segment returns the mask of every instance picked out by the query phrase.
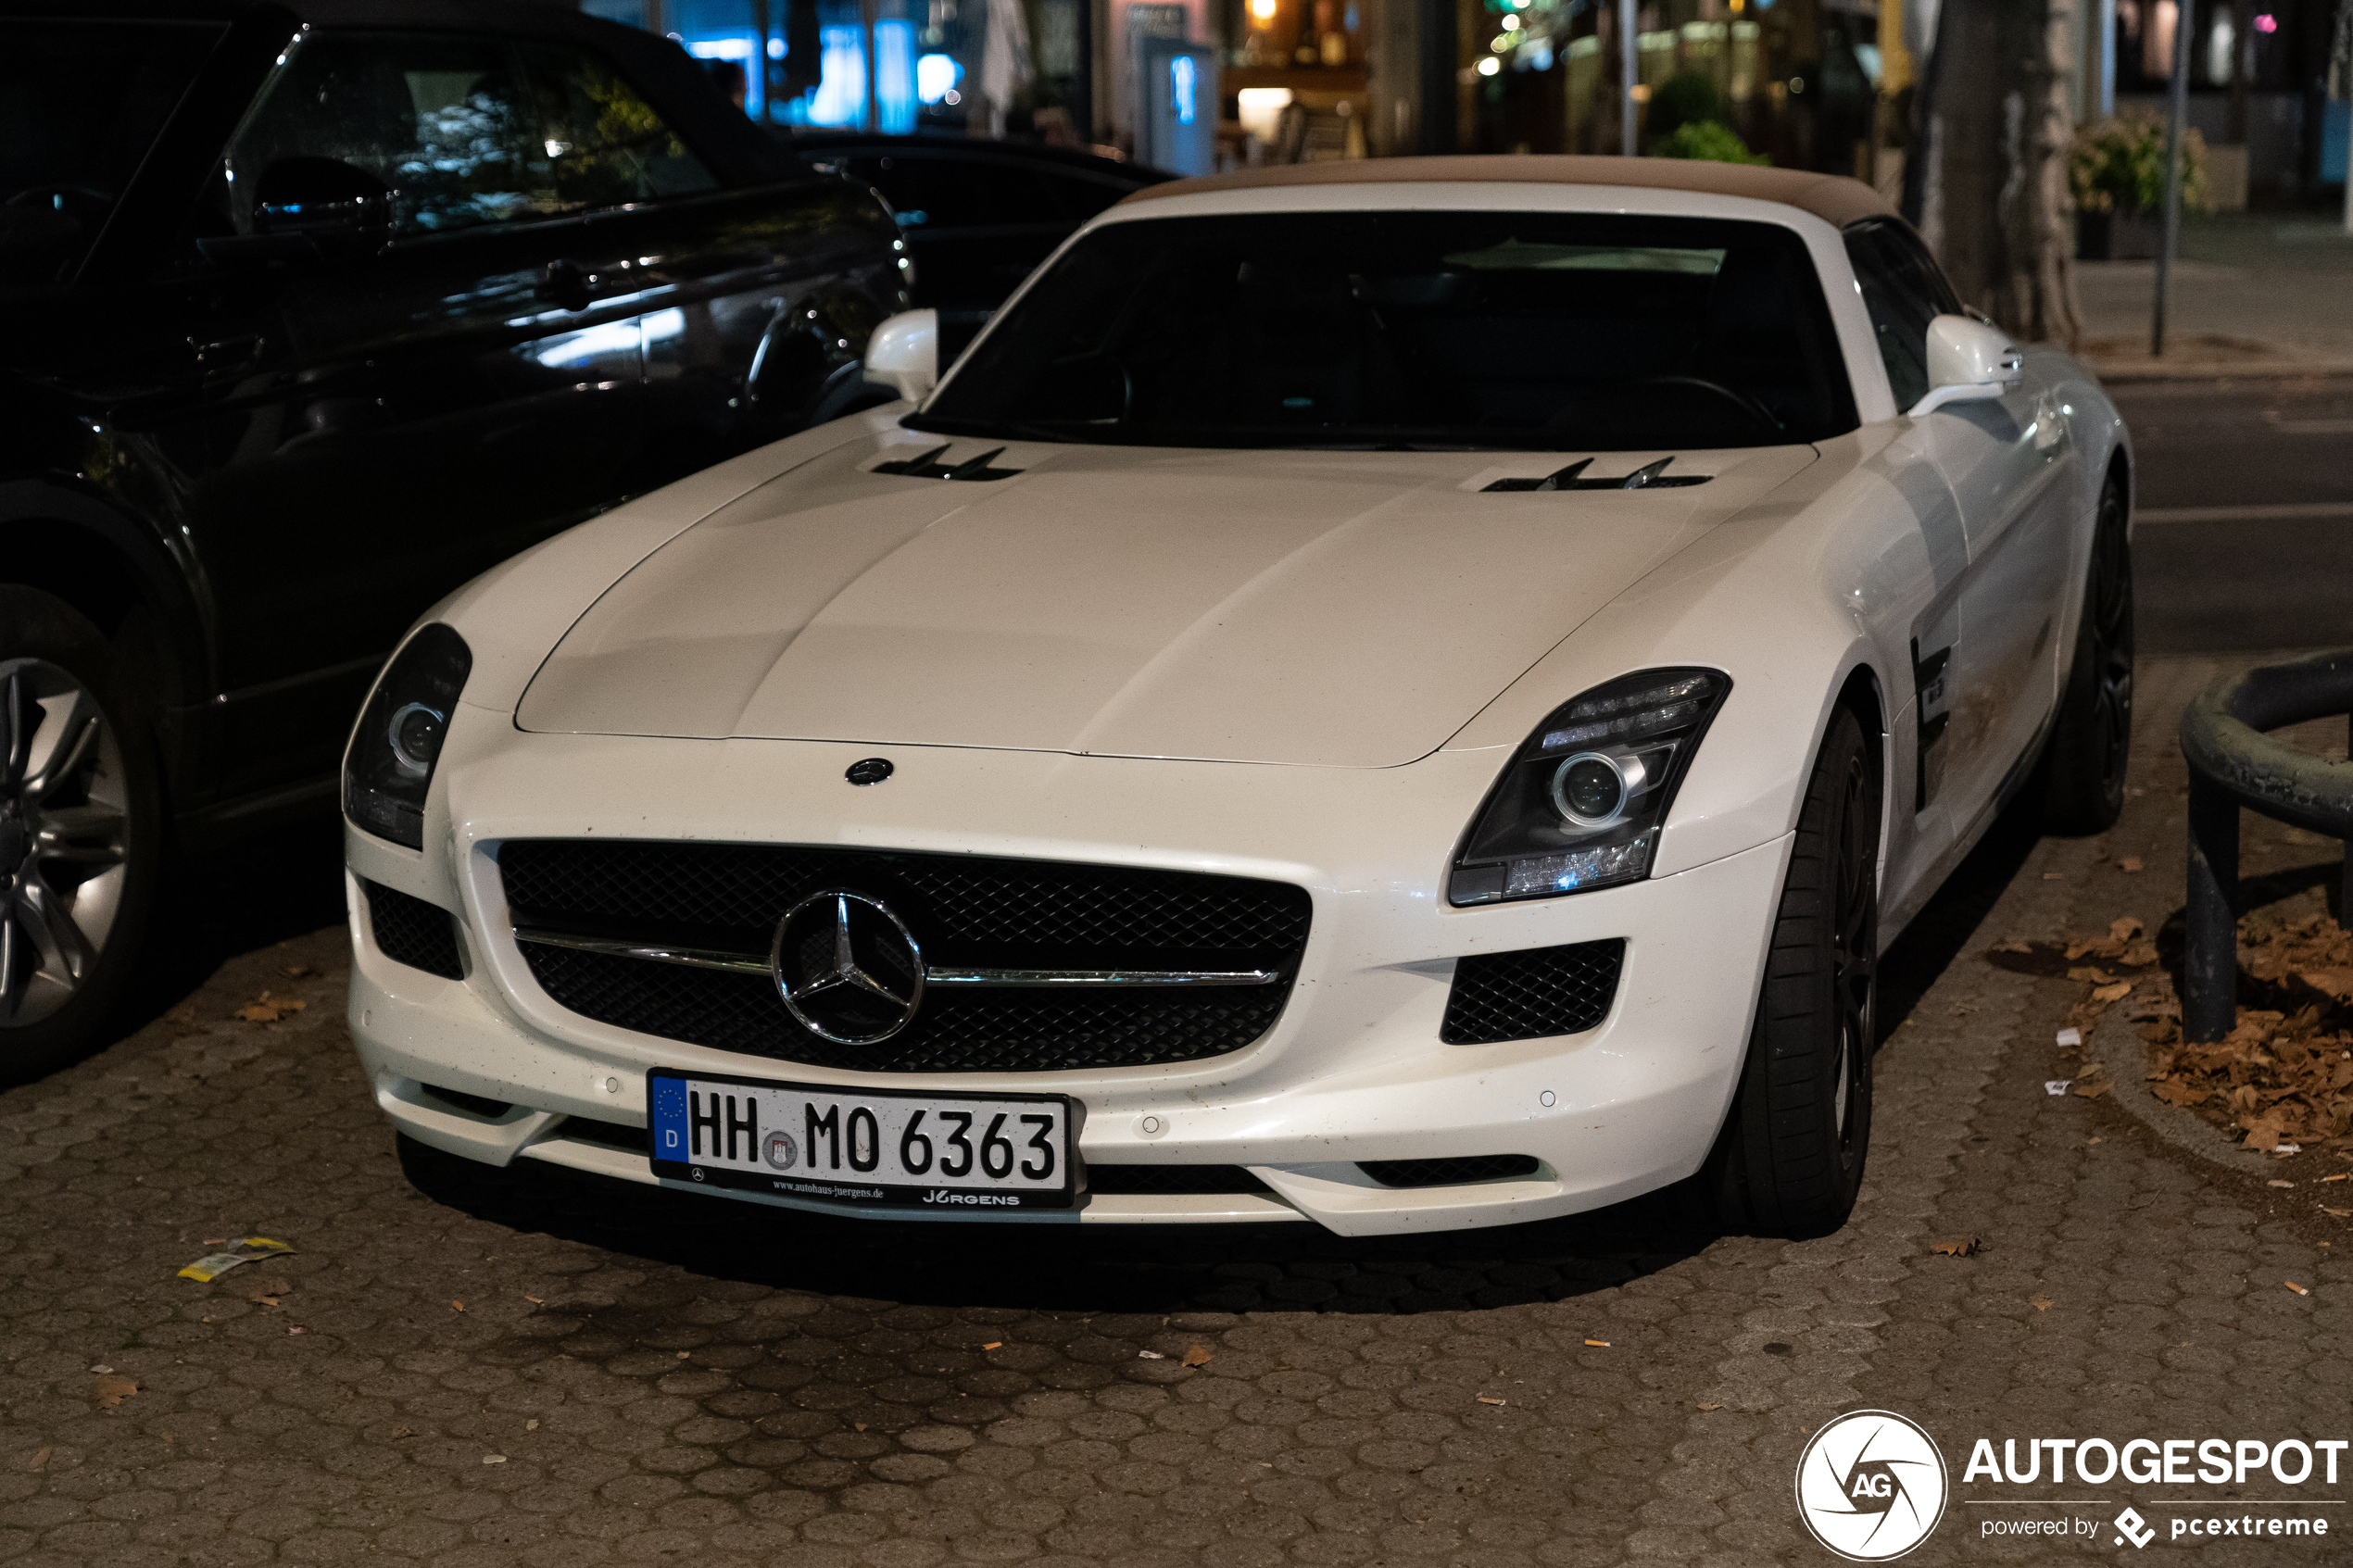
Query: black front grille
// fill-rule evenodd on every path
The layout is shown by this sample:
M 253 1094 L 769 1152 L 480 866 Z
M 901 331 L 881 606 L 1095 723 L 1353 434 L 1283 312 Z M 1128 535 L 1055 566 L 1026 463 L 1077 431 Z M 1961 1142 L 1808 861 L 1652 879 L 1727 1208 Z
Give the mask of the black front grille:
M 395 961 L 452 980 L 463 978 L 463 968 L 455 931 L 454 917 L 439 906 L 364 879 L 360 882 L 369 902 L 370 922 L 378 948 Z
M 1540 1169 L 1537 1159 L 1523 1155 L 1492 1155 L 1485 1156 L 1360 1162 L 1360 1168 L 1378 1183 L 1390 1187 L 1404 1188 L 1454 1185 L 1501 1178 L 1533 1175 Z
M 1599 1025 L 1610 1011 L 1623 958 L 1624 939 L 1610 939 L 1566 946 L 1466 957 L 1459 960 L 1441 1027 L 1441 1039 L 1449 1044 L 1482 1044 L 1575 1034 Z
M 886 900 L 914 932 L 932 965 L 1032 968 L 1269 969 L 1282 973 L 1277 985 L 1084 993 L 1040 991 L 928 992 L 915 1020 L 897 1035 L 869 1047 L 835 1044 L 803 1030 L 788 1014 L 768 976 L 695 969 L 528 942 L 522 949 L 539 985 L 563 1008 L 620 1027 L 749 1055 L 847 1070 L 919 1072 L 1044 1072 L 1182 1063 L 1240 1049 L 1265 1034 L 1281 1014 L 1308 931 L 1311 900 L 1302 887 L 1249 879 L 1071 863 L 761 846 L 522 839 L 503 845 L 498 858 L 514 923 L 522 927 L 766 954 L 778 919 L 806 895 L 843 885 Z

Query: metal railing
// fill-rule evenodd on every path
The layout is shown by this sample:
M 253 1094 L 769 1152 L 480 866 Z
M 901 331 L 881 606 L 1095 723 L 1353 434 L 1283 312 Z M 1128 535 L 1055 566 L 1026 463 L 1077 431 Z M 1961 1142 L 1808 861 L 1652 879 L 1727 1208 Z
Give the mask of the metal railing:
M 2353 920 L 2353 766 L 2300 751 L 2265 732 L 2325 717 L 2353 714 L 2353 648 L 2218 678 L 2184 712 L 2179 734 L 2191 776 L 2188 821 L 2188 893 L 2183 997 L 2183 1035 L 2192 1042 L 2220 1041 L 2234 1026 L 2236 998 L 2239 810 L 2242 807 L 2295 826 L 2349 842 L 2341 912 Z

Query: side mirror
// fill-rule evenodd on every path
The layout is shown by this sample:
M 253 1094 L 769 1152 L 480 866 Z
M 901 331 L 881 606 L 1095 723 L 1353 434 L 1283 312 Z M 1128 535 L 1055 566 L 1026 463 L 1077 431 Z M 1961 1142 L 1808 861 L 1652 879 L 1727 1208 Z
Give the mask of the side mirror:
M 905 400 L 919 402 L 931 392 L 938 378 L 938 322 L 936 309 L 921 309 L 896 314 L 884 320 L 870 336 L 863 359 L 866 378 L 892 385 Z
M 333 159 L 315 157 L 291 157 L 273 161 L 264 168 L 258 180 L 253 218 L 257 235 L 296 235 L 311 239 L 321 250 L 375 251 L 391 238 L 392 192 L 381 180 L 360 168 Z
M 1961 315 L 1939 315 L 1928 325 L 1926 345 L 1930 392 L 1906 412 L 1915 419 L 1952 402 L 1998 399 L 2021 380 L 2022 352 L 1997 328 Z

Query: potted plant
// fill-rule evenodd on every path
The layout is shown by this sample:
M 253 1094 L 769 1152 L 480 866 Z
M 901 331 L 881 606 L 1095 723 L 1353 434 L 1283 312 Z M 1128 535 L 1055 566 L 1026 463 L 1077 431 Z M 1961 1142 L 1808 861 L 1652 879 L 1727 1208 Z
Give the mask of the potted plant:
M 2154 115 L 2133 114 L 2088 122 L 2078 128 L 2070 161 L 2070 182 L 2077 209 L 2078 258 L 2101 260 L 2154 258 L 2160 244 L 2166 164 L 2166 124 Z M 2206 149 L 2196 129 L 2185 127 L 2183 144 L 2183 200 L 2185 207 L 2204 208 Z

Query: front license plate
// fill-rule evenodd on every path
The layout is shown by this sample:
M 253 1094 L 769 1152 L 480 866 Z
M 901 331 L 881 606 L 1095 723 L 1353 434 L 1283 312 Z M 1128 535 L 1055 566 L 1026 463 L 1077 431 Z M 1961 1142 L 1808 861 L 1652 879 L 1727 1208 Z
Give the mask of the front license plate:
M 657 1070 L 648 1075 L 652 1170 L 658 1176 L 860 1207 L 899 1207 L 965 1212 L 1069 1208 L 1074 1195 L 1070 1103 L 1062 1097 L 847 1091 L 812 1085 Z

